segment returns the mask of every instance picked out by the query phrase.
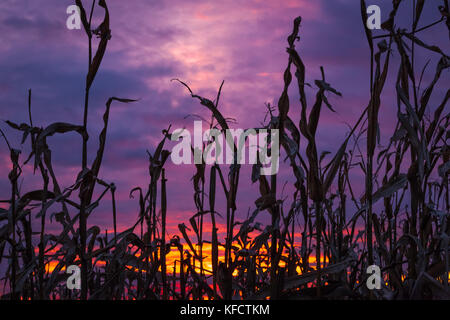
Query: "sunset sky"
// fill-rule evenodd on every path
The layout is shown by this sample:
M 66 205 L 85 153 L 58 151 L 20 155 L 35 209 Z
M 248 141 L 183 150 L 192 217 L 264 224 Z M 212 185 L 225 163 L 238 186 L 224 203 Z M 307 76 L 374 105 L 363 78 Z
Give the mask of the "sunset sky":
M 236 118 L 235 128 L 257 127 L 264 120 L 266 103 L 276 104 L 282 90 L 282 76 L 288 60 L 286 38 L 291 32 L 294 18 L 302 16 L 300 39 L 295 45 L 307 68 L 306 81 L 313 86 L 306 89 L 311 107 L 316 90 L 314 80 L 320 78 L 320 66 L 324 67 L 327 82 L 342 93 L 342 97 L 329 96 L 336 113 L 323 109 L 318 131 L 319 151 L 335 151 L 368 103 L 370 54 L 361 21 L 359 2 L 354 0 L 275 0 L 215 1 L 195 0 L 147 1 L 141 0 L 120 1 L 110 0 L 108 4 L 110 13 L 112 37 L 92 88 L 88 123 L 90 163 L 95 155 L 106 100 L 112 96 L 140 100 L 132 104 L 112 103 L 104 163 L 99 178 L 117 185 L 118 217 L 120 229 L 132 226 L 138 216 L 138 199 L 129 199 L 129 191 L 138 185 L 146 189 L 148 184 L 148 161 L 146 150 L 153 152 L 162 137 L 161 131 L 171 124 L 172 128 L 191 127 L 195 118 L 185 116 L 197 114 L 209 119 L 210 113 L 188 94 L 186 89 L 170 79 L 178 78 L 189 84 L 195 93 L 214 100 L 221 82 L 225 81 L 219 108 L 225 117 Z M 17 123 L 28 122 L 27 105 L 28 89 L 32 89 L 33 124 L 44 127 L 54 122 L 82 124 L 85 80 L 88 64 L 87 36 L 83 30 L 67 30 L 66 25 L 66 8 L 75 2 L 67 0 L 2 0 L 0 4 L 0 30 L 2 41 L 0 48 L 0 120 L 10 120 Z M 169 233 L 174 234 L 178 223 L 186 222 L 195 213 L 191 178 L 195 172 L 194 165 L 174 166 L 169 158 L 166 173 L 169 196 L 168 205 Z M 81 159 L 81 138 L 76 134 L 54 136 L 48 139 L 61 184 L 66 187 L 73 183 L 80 169 Z M 381 145 L 386 144 L 395 127 L 396 102 L 392 81 L 387 83 L 380 113 L 381 137 Z M 248 178 L 242 178 L 238 198 L 238 218 L 244 218 L 257 196 L 258 186 L 249 184 L 250 166 L 244 166 L 243 171 Z M 6 145 L 0 141 L 0 200 L 10 197 L 8 177 L 10 162 Z M 89 223 L 112 229 L 111 205 L 106 196 L 106 201 L 90 216 Z M 439 55 L 425 55 L 418 49 L 416 69 L 421 71 L 427 59 L 432 59 L 423 78 L 422 89 L 432 80 Z M 2 121 L 0 126 L 14 147 L 22 150 L 21 164 L 30 152 L 29 143 L 20 146 L 21 135 L 10 128 Z M 32 176 L 32 166 L 27 165 L 20 181 L 22 194 L 41 185 L 40 176 Z M 441 16 L 435 2 L 427 0 L 419 27 L 437 21 Z M 424 32 L 421 39 L 431 44 L 437 39 L 448 39 L 448 30 L 441 24 Z M 290 91 L 291 105 L 290 117 L 298 124 L 299 116 L 298 93 L 294 81 Z M 382 22 L 388 18 L 391 1 L 366 0 L 367 4 L 377 4 L 381 6 Z M 447 71 L 432 97 L 441 97 L 450 83 Z M 283 170 L 279 177 L 279 185 L 292 180 L 290 171 Z M 360 197 L 365 180 L 356 175 L 354 182 Z M 103 10 L 97 6 L 94 15 L 94 26 L 103 19 Z M 411 21 L 405 19 L 400 26 L 411 30 Z M 395 79 L 398 67 L 390 69 L 390 80 Z M 400 7 L 409 13 L 411 0 Z M 90 7 L 90 1 L 83 1 L 85 8 Z

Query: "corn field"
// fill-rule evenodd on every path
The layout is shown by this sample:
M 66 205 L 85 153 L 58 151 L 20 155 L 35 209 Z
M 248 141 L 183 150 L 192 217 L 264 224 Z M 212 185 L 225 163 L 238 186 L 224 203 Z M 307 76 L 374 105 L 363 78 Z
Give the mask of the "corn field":
M 109 9 L 105 0 L 98 1 L 88 8 L 77 0 L 86 39 L 89 64 L 86 76 L 84 98 L 84 117 L 80 123 L 56 122 L 42 127 L 33 122 L 32 91 L 28 91 L 28 110 L 24 110 L 22 123 L 6 122 L 33 151 L 26 155 L 10 142 L 3 130 L 1 147 L 9 152 L 11 165 L 8 176 L 10 194 L 0 194 L 0 263 L 6 263 L 6 268 L 0 272 L 1 300 L 199 300 L 314 299 L 379 300 L 450 299 L 450 199 L 449 184 L 450 162 L 448 101 L 450 96 L 448 43 L 426 43 L 420 39 L 422 33 L 434 27 L 448 28 L 450 36 L 450 13 L 448 1 L 435 1 L 442 15 L 434 23 L 419 28 L 424 0 L 415 1 L 412 23 L 409 29 L 396 28 L 396 17 L 410 14 L 399 9 L 402 0 L 392 0 L 392 9 L 377 35 L 366 26 L 367 17 L 365 0 L 361 0 L 361 26 L 367 38 L 367 58 L 371 68 L 369 79 L 359 79 L 371 87 L 366 105 L 360 106 L 359 121 L 349 126 L 346 139 L 335 142 L 338 148 L 335 154 L 320 153 L 321 144 L 317 137 L 322 113 L 336 112 L 328 98 L 333 95 L 345 100 L 345 89 L 326 81 L 326 65 L 320 68 L 321 77 L 310 84 L 305 81 L 308 70 L 302 59 L 302 16 L 294 19 L 291 30 L 286 30 L 286 68 L 283 74 L 283 89 L 276 104 L 261 107 L 262 126 L 256 130 L 278 129 L 280 133 L 280 170 L 288 170 L 293 180 L 287 193 L 279 175 L 265 176 L 260 174 L 261 162 L 253 165 L 250 183 L 260 191 L 245 219 L 238 219 L 247 209 L 238 202 L 243 176 L 240 164 L 195 164 L 190 193 L 196 209 L 185 221 L 179 221 L 177 234 L 168 234 L 168 215 L 172 199 L 168 198 L 167 179 L 176 179 L 167 168 L 172 146 L 172 126 L 168 122 L 158 145 L 150 146 L 147 184 L 128 191 L 138 204 L 137 217 L 126 230 L 118 230 L 114 177 L 103 177 L 100 173 L 108 142 L 109 118 L 115 104 L 133 104 L 136 99 L 112 97 L 106 100 L 103 118 L 97 120 L 104 126 L 98 137 L 89 136 L 88 115 L 91 89 L 111 38 Z M 82 148 L 78 173 L 69 185 L 62 185 L 55 171 L 52 158 L 59 150 L 51 150 L 47 143 L 54 135 L 75 134 Z M 223 132 L 231 127 L 233 120 L 223 115 L 220 106 L 222 85 L 214 98 L 197 95 L 187 79 L 174 79 L 169 85 L 176 86 L 198 104 L 199 114 L 210 119 L 209 126 Z M 391 132 L 380 132 L 380 123 L 383 119 L 385 85 L 393 74 L 396 96 L 396 125 Z M 115 230 L 107 230 L 88 221 L 107 194 L 112 199 L 110 216 Z M 30 166 L 41 181 L 41 188 L 22 194 L 20 186 L 24 166 Z M 72 265 L 80 266 L 81 288 L 73 291 L 67 288 L 67 268 Z M 369 290 L 367 284 L 370 274 L 366 270 L 374 264 L 381 270 L 380 289 Z M 94 6 L 102 10 L 103 20 L 99 26 L 91 25 Z M 416 58 L 419 49 L 439 62 L 433 66 Z M 445 89 L 437 105 L 429 102 L 438 87 Z M 89 164 L 88 140 L 99 145 Z M 434 72 L 431 83 L 422 82 L 423 72 Z M 266 226 L 257 221 L 263 212 L 271 216 Z M 391 136 L 388 145 L 380 146 L 380 135 Z M 298 91 L 299 100 L 288 96 L 289 87 Z M 363 191 L 354 187 L 354 176 L 360 177 Z M 297 122 L 291 116 L 293 109 L 299 110 L 300 118 Z M 59 227 L 60 233 L 49 232 L 49 224 Z M 205 141 L 202 148 L 207 149 L 213 141 Z M 314 92 L 314 100 L 308 96 L 307 91 Z

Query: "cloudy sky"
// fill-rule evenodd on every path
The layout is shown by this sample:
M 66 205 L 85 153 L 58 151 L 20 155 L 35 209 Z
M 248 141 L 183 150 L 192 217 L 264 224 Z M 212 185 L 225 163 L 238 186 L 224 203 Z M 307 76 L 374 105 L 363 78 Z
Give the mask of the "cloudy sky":
M 173 128 L 192 126 L 195 114 L 210 118 L 206 110 L 188 95 L 187 90 L 170 79 L 178 78 L 188 83 L 197 94 L 214 99 L 221 82 L 225 81 L 219 108 L 225 117 L 236 118 L 235 128 L 257 127 L 264 119 L 266 103 L 276 103 L 282 91 L 282 75 L 287 63 L 286 38 L 291 32 L 294 18 L 302 16 L 300 39 L 296 46 L 307 67 L 306 82 L 313 84 L 320 76 L 320 66 L 324 67 L 327 81 L 342 93 L 342 97 L 329 96 L 336 113 L 323 109 L 318 135 L 319 151 L 336 151 L 348 131 L 348 125 L 356 122 L 368 101 L 370 55 L 361 21 L 359 0 L 252 0 L 238 1 L 176 0 L 166 1 L 132 0 L 128 1 L 110 0 L 108 4 L 110 13 L 112 37 L 99 72 L 92 87 L 89 115 L 89 158 L 91 163 L 96 152 L 106 99 L 113 96 L 140 100 L 128 105 L 114 103 L 111 111 L 106 153 L 100 177 L 118 186 L 118 216 L 120 229 L 132 225 L 137 217 L 138 201 L 129 198 L 129 191 L 136 186 L 146 187 L 148 183 L 148 161 L 146 150 L 153 152 L 162 136 L 161 131 L 171 124 Z M 75 2 L 67 0 L 2 0 L 0 4 L 0 31 L 2 39 L 0 50 L 0 119 L 27 123 L 27 91 L 32 88 L 32 110 L 34 124 L 43 127 L 58 121 L 82 124 L 85 80 L 88 64 L 87 38 L 83 30 L 68 30 L 66 8 Z M 169 200 L 169 218 L 174 224 L 187 221 L 194 212 L 192 183 L 190 179 L 195 172 L 195 166 L 175 166 L 169 162 L 167 168 Z M 67 187 L 73 182 L 80 169 L 81 157 L 81 140 L 77 134 L 50 137 L 49 143 L 61 183 Z M 396 107 L 391 80 L 387 85 L 380 112 L 382 145 L 394 131 Z M 0 142 L 0 200 L 9 198 L 8 172 L 10 167 L 6 145 Z M 244 216 L 252 205 L 258 189 L 243 177 L 239 197 L 239 217 Z M 111 230 L 112 223 L 110 202 L 106 201 L 93 215 L 90 224 L 99 224 Z M 428 58 L 430 63 L 422 82 L 429 83 L 439 56 L 431 56 L 418 50 L 416 68 L 421 71 Z M 0 126 L 14 147 L 22 150 L 22 163 L 29 154 L 29 143 L 20 146 L 20 136 L 2 121 Z M 436 1 L 427 1 L 419 27 L 437 21 L 440 17 Z M 448 30 L 441 24 L 422 33 L 422 39 L 432 44 L 439 39 L 448 39 Z M 26 166 L 21 181 L 21 193 L 39 186 L 40 177 L 33 177 L 31 166 Z M 399 27 L 410 29 L 411 0 L 401 6 L 404 18 L 399 19 Z M 296 91 L 294 86 L 291 91 L 291 117 L 298 123 L 299 108 Z M 390 1 L 366 0 L 368 4 L 380 4 L 383 21 L 387 19 L 391 6 Z M 435 95 L 441 96 L 450 81 L 447 72 Z M 97 6 L 94 13 L 94 26 L 101 22 L 103 9 Z M 289 180 L 289 171 L 281 171 L 280 185 Z M 310 106 L 316 90 L 314 86 L 307 91 Z M 354 184 L 362 186 L 365 180 L 356 176 Z M 391 68 L 390 77 L 395 79 L 396 65 Z M 449 52 L 448 42 L 438 41 L 447 45 L 443 50 Z M 250 168 L 244 168 L 244 174 L 250 175 Z M 87 9 L 91 2 L 84 0 Z

